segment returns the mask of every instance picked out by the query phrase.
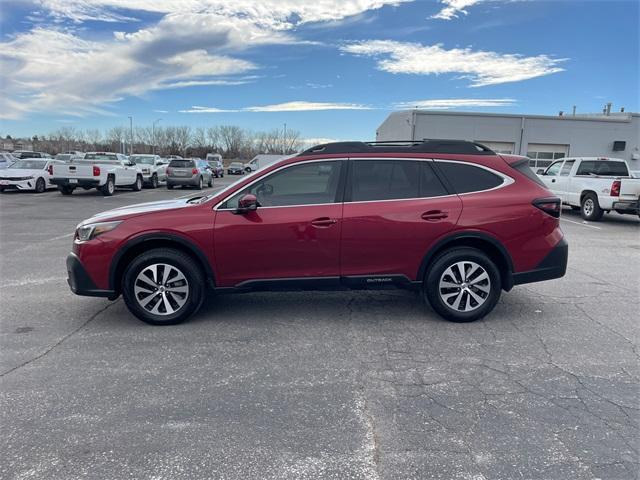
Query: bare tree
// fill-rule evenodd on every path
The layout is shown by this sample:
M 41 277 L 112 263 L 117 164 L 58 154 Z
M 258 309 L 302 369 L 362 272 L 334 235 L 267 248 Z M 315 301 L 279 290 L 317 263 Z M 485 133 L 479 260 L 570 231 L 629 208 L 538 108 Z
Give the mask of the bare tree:
M 230 158 L 238 158 L 241 150 L 244 137 L 245 136 L 243 131 L 240 127 L 225 125 L 219 127 L 220 132 L 221 142 L 224 148 L 226 156 Z

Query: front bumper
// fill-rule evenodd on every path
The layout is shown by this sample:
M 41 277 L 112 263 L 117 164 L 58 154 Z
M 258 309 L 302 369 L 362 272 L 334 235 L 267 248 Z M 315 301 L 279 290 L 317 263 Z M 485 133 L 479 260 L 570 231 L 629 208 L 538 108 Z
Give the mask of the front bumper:
M 568 259 L 568 244 L 563 237 L 546 257 L 541 261 L 535 269 L 528 271 L 515 273 L 512 275 L 513 285 L 537 282 L 559 278 L 565 276 Z
M 97 179 L 82 179 L 60 178 L 53 178 L 50 180 L 52 184 L 63 187 L 70 187 L 93 188 L 100 188 L 100 181 Z
M 110 299 L 115 299 L 118 295 L 113 290 L 104 290 L 98 289 L 75 253 L 71 253 L 67 256 L 66 263 L 67 273 L 68 275 L 67 282 L 70 288 L 75 295 L 98 297 L 106 297 Z
M 31 190 L 35 189 L 35 185 L 36 179 L 22 180 L 13 180 L 7 179 L 5 180 L 0 180 L 0 187 L 4 190 Z

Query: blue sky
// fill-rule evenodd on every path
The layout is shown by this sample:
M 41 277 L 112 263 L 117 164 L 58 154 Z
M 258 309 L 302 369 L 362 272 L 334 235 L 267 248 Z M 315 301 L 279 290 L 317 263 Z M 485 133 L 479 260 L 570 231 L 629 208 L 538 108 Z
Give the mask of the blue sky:
M 639 112 L 639 1 L 441 0 L 149 0 L 2 0 L 0 55 L 0 135 L 46 134 L 64 126 L 105 129 L 127 123 L 131 114 L 136 125 L 148 125 L 159 117 L 164 125 L 210 126 L 229 123 L 258 131 L 286 127 L 299 130 L 304 138 L 373 140 L 376 128 L 392 110 L 412 107 L 513 113 L 556 114 L 577 104 L 578 112 L 598 112 L 606 101 Z

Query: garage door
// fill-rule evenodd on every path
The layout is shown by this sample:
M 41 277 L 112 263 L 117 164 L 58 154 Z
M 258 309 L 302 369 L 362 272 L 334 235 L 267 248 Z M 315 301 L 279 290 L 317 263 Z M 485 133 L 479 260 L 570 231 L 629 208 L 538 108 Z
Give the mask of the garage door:
M 551 164 L 554 160 L 568 156 L 569 150 L 569 145 L 559 144 L 542 144 L 528 143 L 527 155 L 530 159 L 530 166 L 535 169 L 538 168 L 545 168 Z

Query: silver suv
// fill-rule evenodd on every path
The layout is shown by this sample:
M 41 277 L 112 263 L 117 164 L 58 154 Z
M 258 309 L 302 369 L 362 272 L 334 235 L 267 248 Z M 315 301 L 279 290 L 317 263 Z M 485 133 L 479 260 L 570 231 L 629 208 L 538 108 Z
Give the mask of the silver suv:
M 172 159 L 166 171 L 167 175 L 167 188 L 171 189 L 175 186 L 194 186 L 199 189 L 202 189 L 205 182 L 209 187 L 213 187 L 213 172 L 206 162 L 198 158 L 193 158 L 189 159 Z

